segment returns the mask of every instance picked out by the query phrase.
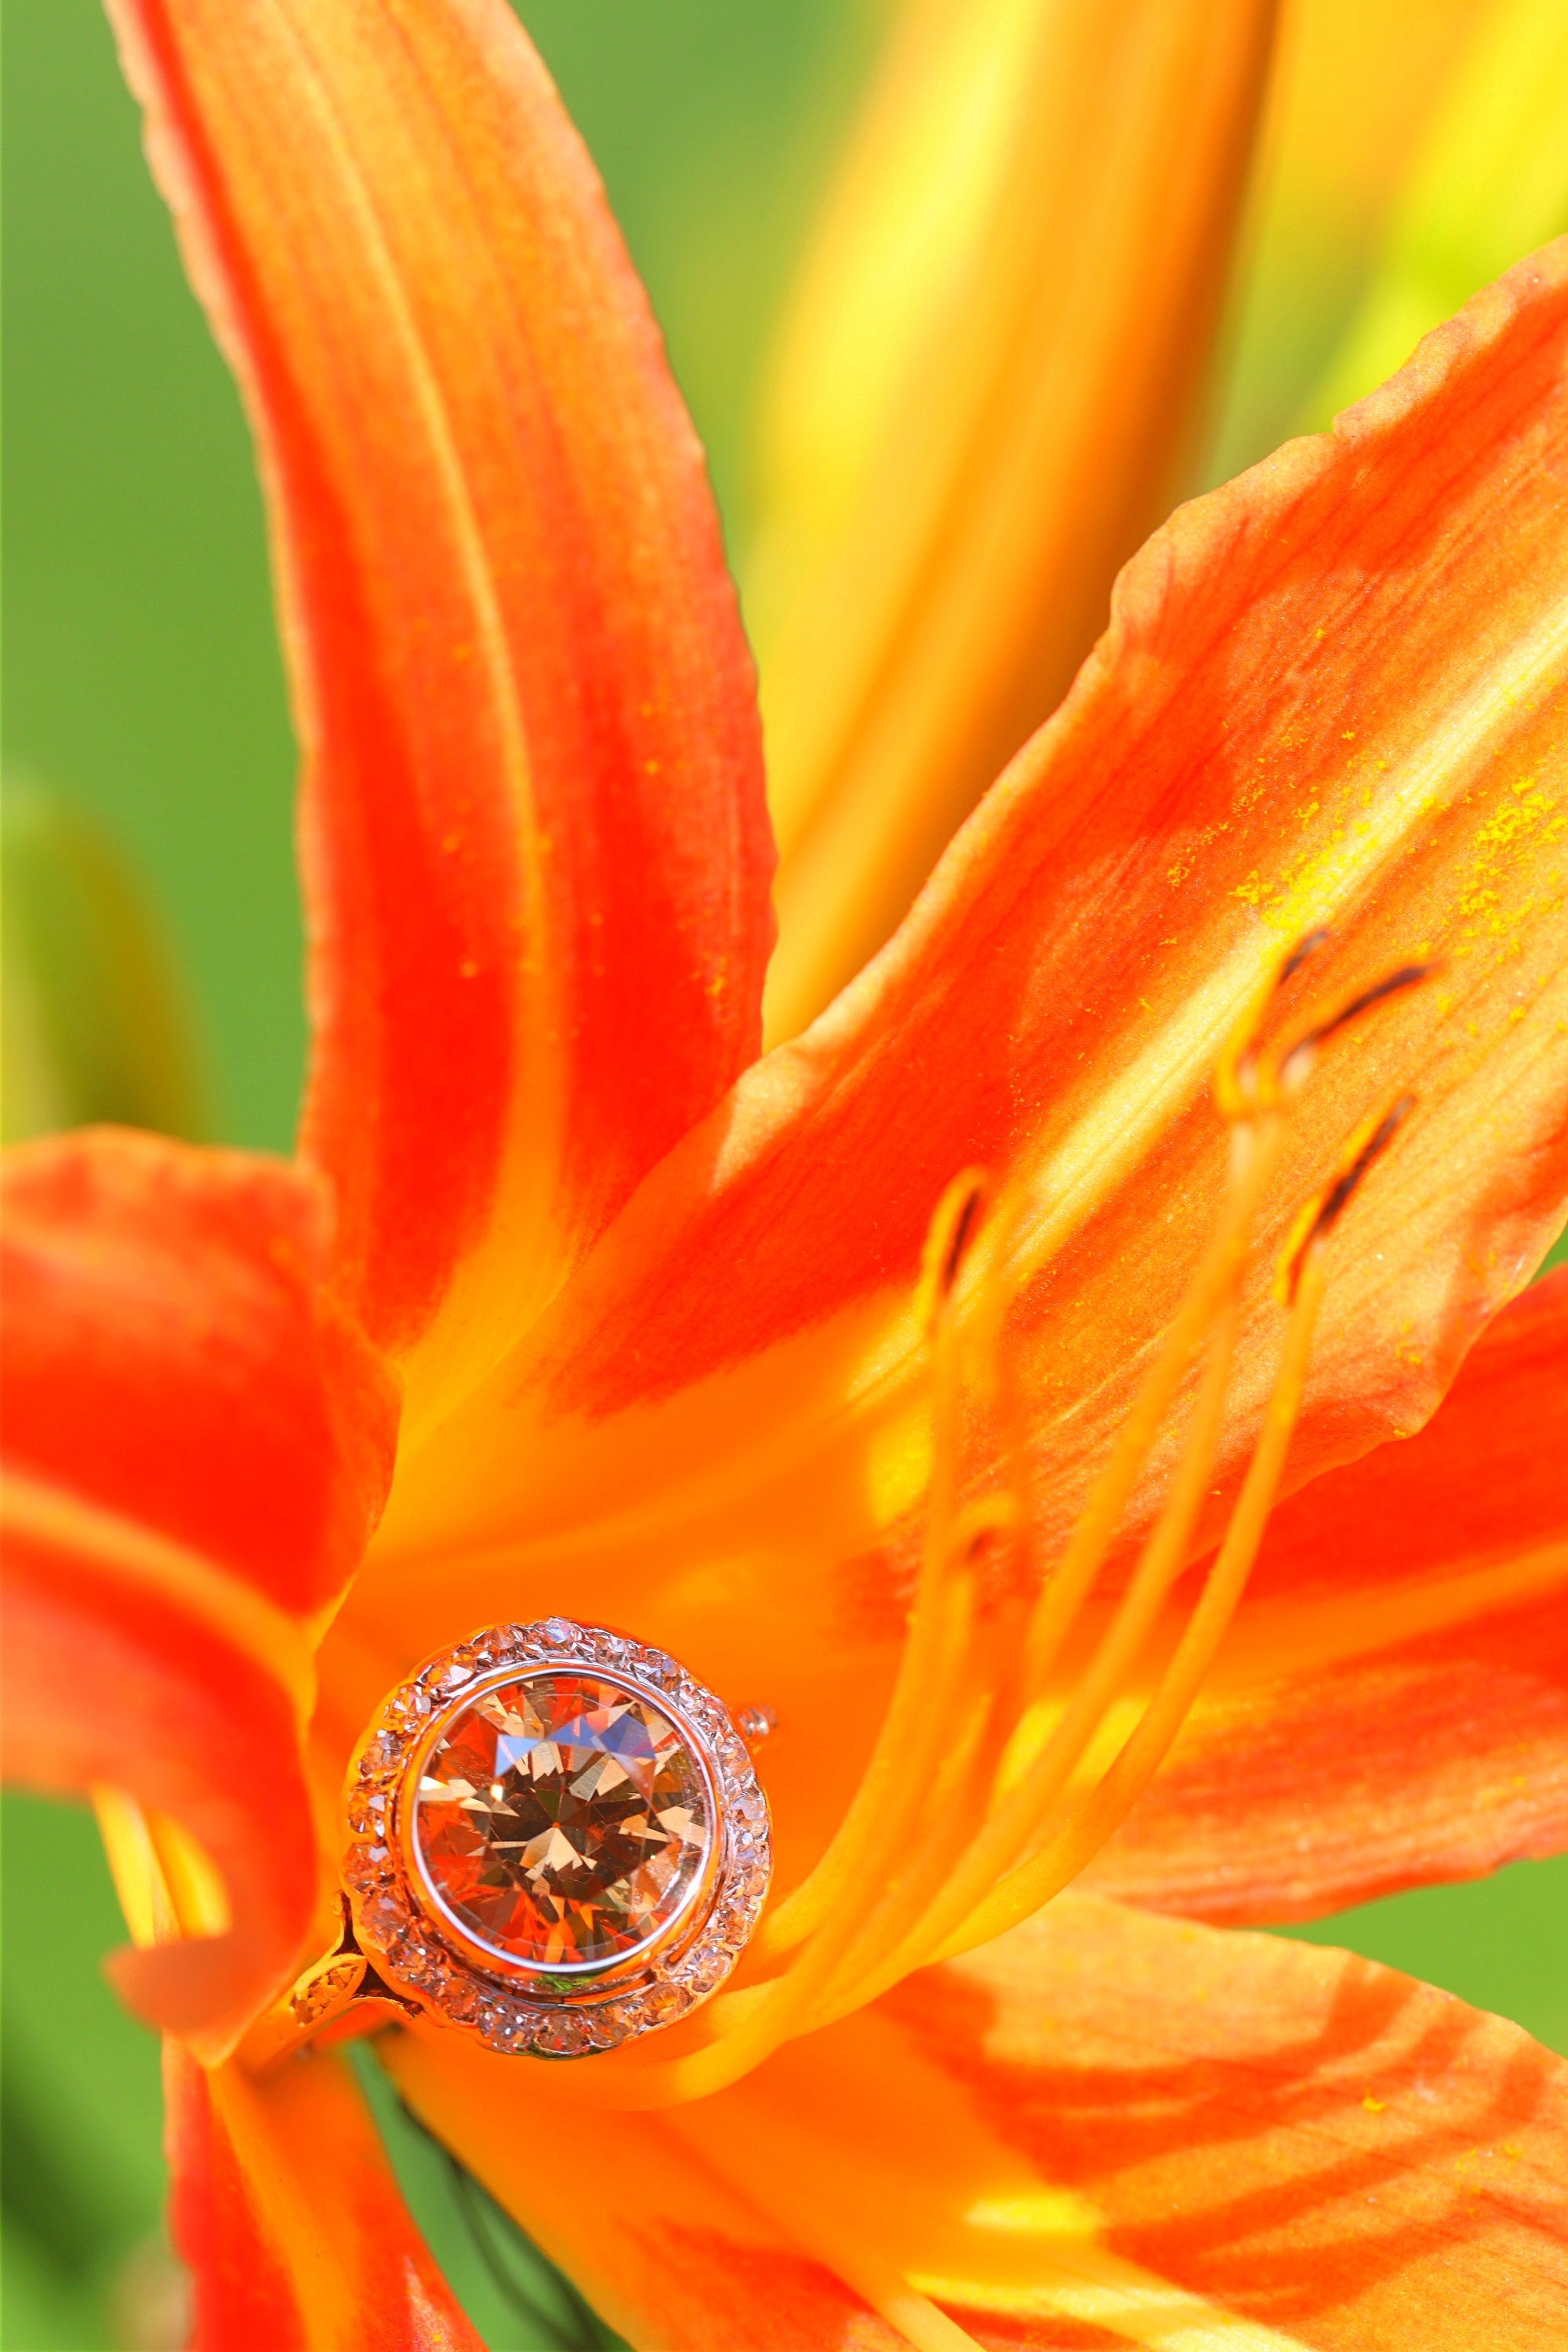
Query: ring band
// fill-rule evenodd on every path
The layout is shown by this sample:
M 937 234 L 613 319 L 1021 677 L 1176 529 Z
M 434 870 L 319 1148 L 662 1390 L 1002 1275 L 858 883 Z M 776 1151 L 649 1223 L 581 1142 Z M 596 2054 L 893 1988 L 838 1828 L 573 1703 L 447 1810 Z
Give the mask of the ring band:
M 736 1720 L 669 1655 L 608 1630 L 558 1618 L 489 1629 L 436 1654 L 388 1696 L 356 1748 L 344 1788 L 343 1931 L 252 2032 L 246 2054 L 264 2064 L 309 2041 L 425 2016 L 505 2053 L 560 2059 L 588 2056 L 681 2019 L 723 1983 L 751 1937 L 770 1885 L 769 1811 L 748 1748 L 773 1726 L 766 1709 L 747 1709 Z

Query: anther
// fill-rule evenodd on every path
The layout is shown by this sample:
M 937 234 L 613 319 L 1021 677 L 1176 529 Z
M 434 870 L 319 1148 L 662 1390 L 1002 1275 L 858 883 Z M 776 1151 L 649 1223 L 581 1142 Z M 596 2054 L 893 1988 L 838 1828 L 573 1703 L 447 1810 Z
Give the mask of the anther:
M 917 1305 L 921 1328 L 928 1332 L 951 1297 L 967 1253 L 978 1229 L 981 1214 L 990 1194 L 990 1180 L 983 1168 L 967 1167 L 952 1179 L 944 1190 L 929 1226 L 923 1251 Z
M 1214 1088 L 1215 1104 L 1222 1117 L 1234 1125 L 1276 1105 L 1281 1097 L 1294 1093 L 1310 1072 L 1319 1048 L 1331 1037 L 1386 1000 L 1432 978 L 1440 967 L 1431 961 L 1413 962 L 1396 968 L 1312 1023 L 1286 1044 L 1265 1052 L 1258 1035 L 1270 1004 L 1291 978 L 1331 940 L 1331 931 L 1324 927 L 1304 935 L 1290 950 L 1237 1025 L 1216 1066 Z
M 1016 1497 L 1005 1491 L 981 1496 L 964 1507 L 955 1518 L 950 1548 L 953 1559 L 973 1563 L 998 1536 L 1013 1532 L 1019 1514 Z
M 1293 1091 L 1308 1075 L 1321 1045 L 1376 1006 L 1433 977 L 1439 967 L 1429 961 L 1401 966 L 1358 993 L 1299 1035 L 1278 1057 L 1277 1080 L 1282 1090 Z
M 1293 1306 L 1308 1254 L 1337 1223 L 1365 1176 L 1415 1107 L 1415 1097 L 1407 1093 L 1381 1113 L 1373 1113 L 1354 1130 L 1342 1148 L 1334 1175 L 1304 1204 L 1296 1220 L 1277 1265 L 1275 1295 L 1281 1306 Z
M 1314 955 L 1329 943 L 1331 934 L 1328 926 L 1321 926 L 1303 935 L 1288 953 L 1279 969 L 1277 986 L 1282 986 Z
M 982 1187 L 977 1183 L 969 1192 L 956 1223 L 942 1267 L 941 1280 L 944 1293 L 951 1292 L 969 1243 L 976 1225 L 982 1200 Z
M 1268 979 L 1236 1025 L 1215 1065 L 1213 1097 L 1221 1118 L 1233 1124 L 1252 1115 L 1270 1100 L 1271 1087 L 1259 1082 L 1260 1029 L 1271 1003 L 1295 974 L 1328 944 L 1332 935 L 1327 927 L 1320 927 L 1300 938 Z

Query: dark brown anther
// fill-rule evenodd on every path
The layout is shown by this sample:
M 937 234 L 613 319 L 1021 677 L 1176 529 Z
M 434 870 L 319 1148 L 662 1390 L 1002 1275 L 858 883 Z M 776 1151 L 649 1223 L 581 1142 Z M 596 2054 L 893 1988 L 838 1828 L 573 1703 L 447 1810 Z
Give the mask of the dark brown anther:
M 939 1276 L 939 1289 L 942 1297 L 950 1295 L 955 1282 L 964 1256 L 977 1227 L 985 1194 L 985 1186 L 977 1181 L 956 1218 Z
M 1305 1262 L 1313 1246 L 1334 1227 L 1373 1165 L 1382 1156 L 1415 1104 L 1415 1097 L 1407 1093 L 1396 1100 L 1379 1118 L 1364 1126 L 1347 1148 L 1347 1156 L 1338 1174 L 1303 1211 L 1280 1261 L 1277 1292 L 1283 1305 L 1293 1305 Z
M 1311 958 L 1329 943 L 1331 936 L 1330 929 L 1324 925 L 1304 934 L 1288 953 L 1279 970 L 1276 985 L 1282 986 Z
M 1415 1096 L 1405 1095 L 1388 1109 L 1349 1165 L 1328 1190 L 1317 1213 L 1309 1239 L 1319 1238 L 1332 1229 L 1374 1161 L 1381 1156 L 1415 1105 Z
M 1394 970 L 1350 999 L 1303 1032 L 1281 1053 L 1277 1066 L 1279 1081 L 1287 1089 L 1305 1076 L 1321 1045 L 1378 1005 L 1431 978 L 1440 967 L 1434 962 L 1413 963 Z
M 1392 996 L 1420 983 L 1431 976 L 1435 967 L 1428 962 L 1400 967 L 1354 997 L 1327 1020 L 1309 1033 L 1300 1043 L 1303 1045 L 1318 1044 L 1354 1021 L 1370 1009 Z

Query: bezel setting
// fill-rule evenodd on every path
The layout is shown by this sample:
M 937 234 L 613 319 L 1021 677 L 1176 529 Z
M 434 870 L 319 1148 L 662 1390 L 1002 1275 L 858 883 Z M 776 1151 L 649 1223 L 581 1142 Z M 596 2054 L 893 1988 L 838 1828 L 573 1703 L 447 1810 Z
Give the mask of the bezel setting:
M 433 1656 L 386 1697 L 355 1750 L 345 1785 L 342 1881 L 359 1948 L 389 1988 L 495 2052 L 554 2059 L 585 2056 L 678 2021 L 719 1989 L 751 1939 L 772 1875 L 769 1811 L 748 1750 L 721 1703 L 666 1654 L 606 1629 L 554 1618 L 486 1630 Z M 628 1952 L 552 1969 L 506 1957 L 466 1934 L 426 1880 L 412 1835 L 419 1772 L 444 1733 L 489 1687 L 554 1671 L 594 1673 L 650 1703 L 672 1721 L 699 1764 L 711 1799 L 711 1840 L 700 1875 L 674 1915 Z

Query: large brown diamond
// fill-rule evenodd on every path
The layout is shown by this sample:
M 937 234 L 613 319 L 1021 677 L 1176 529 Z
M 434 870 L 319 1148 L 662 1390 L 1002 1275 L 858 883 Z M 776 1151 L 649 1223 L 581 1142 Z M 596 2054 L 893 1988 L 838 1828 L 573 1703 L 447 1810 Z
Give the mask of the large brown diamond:
M 553 1669 L 518 1677 L 484 1693 L 444 1730 L 426 1761 L 415 1801 L 414 1842 L 427 1885 L 468 1934 L 513 1960 L 545 1969 L 609 1963 L 655 1937 L 680 1914 L 702 1874 L 714 1832 L 709 1789 L 688 1736 L 653 1700 L 593 1673 Z

